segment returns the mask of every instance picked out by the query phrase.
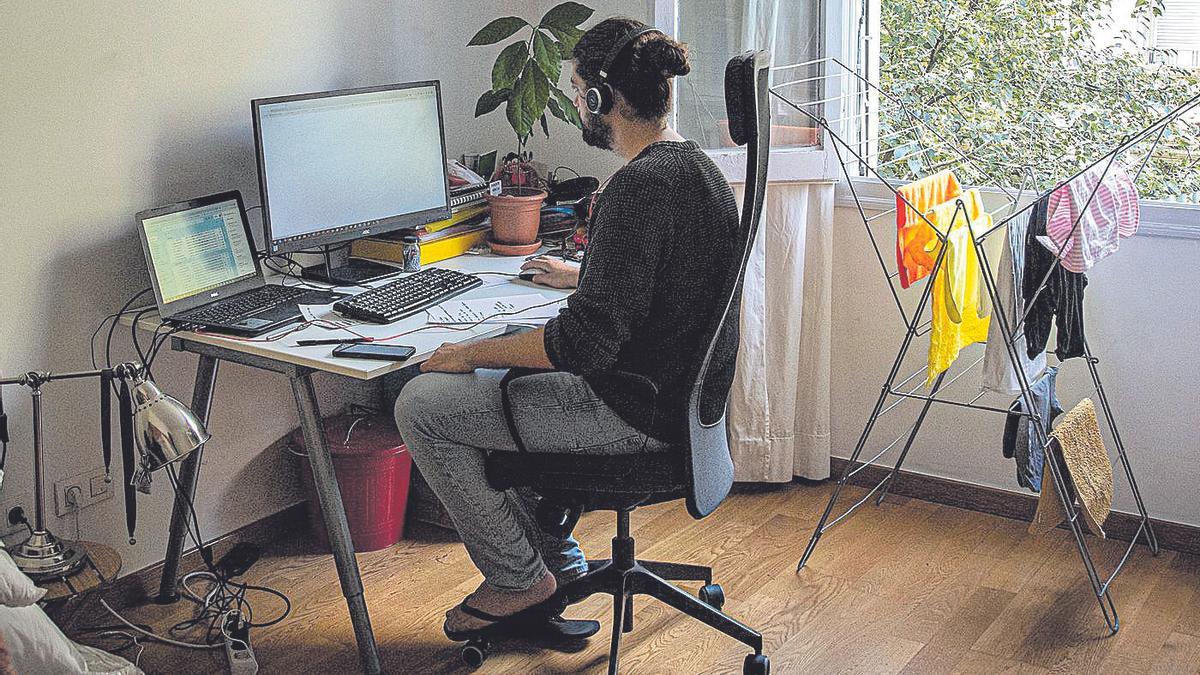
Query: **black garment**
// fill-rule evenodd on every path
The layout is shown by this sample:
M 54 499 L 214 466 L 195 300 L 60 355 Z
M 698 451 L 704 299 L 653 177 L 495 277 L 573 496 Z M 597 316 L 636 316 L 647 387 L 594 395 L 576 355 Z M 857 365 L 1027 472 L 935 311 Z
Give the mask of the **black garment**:
M 1088 281 L 1084 274 L 1069 271 L 1062 266 L 1055 254 L 1037 241 L 1037 237 L 1046 235 L 1048 195 L 1032 207 L 1025 243 L 1025 262 L 1022 293 L 1028 309 L 1024 325 L 1028 356 L 1032 359 L 1046 349 L 1052 322 L 1057 326 L 1057 339 L 1056 354 L 1059 361 L 1084 355 L 1084 321 L 1083 312 L 1084 290 Z M 1045 288 L 1038 294 L 1038 288 L 1049 270 Z
M 739 216 L 733 192 L 714 162 L 693 142 L 654 142 L 614 175 L 598 200 L 588 234 L 588 246 L 577 289 L 559 314 L 545 326 L 545 348 L 554 367 L 583 376 L 602 400 L 631 426 L 670 443 L 684 437 L 688 396 L 710 334 L 722 309 L 720 298 L 729 274 L 735 273 L 740 260 L 737 239 Z M 738 344 L 736 319 L 722 336 L 712 360 L 702 413 L 707 420 L 720 416 L 732 381 Z

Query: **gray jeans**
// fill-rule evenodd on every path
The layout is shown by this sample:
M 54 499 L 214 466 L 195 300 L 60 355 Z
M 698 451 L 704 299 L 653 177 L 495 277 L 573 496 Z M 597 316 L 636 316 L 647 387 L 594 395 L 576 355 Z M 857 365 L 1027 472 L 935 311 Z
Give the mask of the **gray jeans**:
M 499 491 L 489 486 L 484 469 L 485 451 L 517 451 L 505 422 L 499 384 L 505 371 L 481 370 L 471 374 L 425 373 L 406 384 L 395 403 L 396 424 L 423 476 L 443 502 L 474 564 L 494 588 L 513 591 L 528 589 L 550 569 L 562 584 L 583 574 L 587 567 L 583 553 L 573 537 L 559 538 L 542 531 L 533 516 L 538 497 L 526 489 Z M 600 400 L 584 379 L 562 371 L 522 377 L 509 385 L 514 418 L 528 452 L 577 452 L 581 454 L 615 454 L 665 450 L 663 444 L 628 425 Z

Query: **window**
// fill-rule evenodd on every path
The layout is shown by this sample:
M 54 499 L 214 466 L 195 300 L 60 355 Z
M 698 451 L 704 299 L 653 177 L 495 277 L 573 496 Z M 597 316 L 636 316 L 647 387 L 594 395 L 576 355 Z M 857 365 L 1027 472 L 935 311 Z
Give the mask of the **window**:
M 1152 34 L 1150 42 L 1150 57 L 1152 61 L 1190 68 L 1200 68 L 1200 0 L 1164 0 L 1161 15 L 1154 17 Z
M 881 107 L 876 124 L 880 141 L 876 163 L 883 175 L 905 180 L 957 162 L 956 150 L 970 155 L 976 165 L 967 181 L 983 185 L 1048 188 L 1108 151 L 1127 134 L 1141 130 L 1200 92 L 1200 70 L 1152 62 L 1147 53 L 1156 53 L 1149 30 L 1156 22 L 1160 49 L 1170 34 L 1195 41 L 1195 27 L 1181 32 L 1162 19 L 1185 16 L 1199 0 L 974 0 L 968 3 L 951 0 L 880 0 L 874 32 L 879 36 L 880 87 L 905 103 L 900 109 Z M 1138 181 L 1143 199 L 1200 203 L 1200 110 L 1169 125 Z M 930 129 L 919 138 L 898 131 L 912 125 L 901 110 L 914 112 Z M 1149 141 L 1120 158 L 1127 168 L 1135 171 L 1151 145 Z
M 842 4 L 823 0 L 656 0 L 656 25 L 688 44 L 692 62 L 692 73 L 677 80 L 674 124 L 682 135 L 695 140 L 708 150 L 730 180 L 739 180 L 744 169 L 744 154 L 734 148 L 728 134 L 724 97 L 724 68 L 731 56 L 752 49 L 766 49 L 772 56 L 771 85 L 793 82 L 789 90 L 808 102 L 837 96 L 837 85 L 823 78 L 822 58 L 831 53 L 840 54 L 847 22 Z M 837 178 L 838 165 L 830 158 L 817 125 L 808 116 L 772 96 L 771 179 L 808 180 Z M 820 106 L 807 109 L 818 116 L 825 114 Z

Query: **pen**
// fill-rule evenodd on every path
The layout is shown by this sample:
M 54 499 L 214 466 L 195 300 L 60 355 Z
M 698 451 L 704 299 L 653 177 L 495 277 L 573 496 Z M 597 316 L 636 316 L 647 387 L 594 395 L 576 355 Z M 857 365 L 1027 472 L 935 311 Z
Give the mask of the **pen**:
M 328 339 L 301 339 L 297 341 L 297 346 L 337 345 L 344 344 L 352 344 L 369 342 L 373 341 L 373 338 L 367 337 L 362 337 L 358 338 Z

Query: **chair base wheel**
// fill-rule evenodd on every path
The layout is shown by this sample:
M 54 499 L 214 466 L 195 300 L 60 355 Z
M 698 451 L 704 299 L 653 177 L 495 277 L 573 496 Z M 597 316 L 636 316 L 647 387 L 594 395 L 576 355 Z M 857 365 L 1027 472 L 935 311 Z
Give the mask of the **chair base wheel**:
M 697 594 L 700 600 L 718 610 L 722 609 L 725 602 L 725 596 L 722 587 L 718 584 L 713 583 L 703 586 Z
M 486 660 L 489 650 L 489 644 L 485 641 L 479 640 L 469 642 L 461 649 L 461 657 L 464 664 L 471 668 L 480 668 Z
M 769 675 L 770 671 L 770 665 L 769 658 L 762 654 L 750 654 L 745 658 L 743 669 L 743 675 Z

